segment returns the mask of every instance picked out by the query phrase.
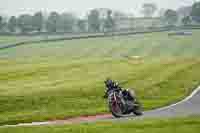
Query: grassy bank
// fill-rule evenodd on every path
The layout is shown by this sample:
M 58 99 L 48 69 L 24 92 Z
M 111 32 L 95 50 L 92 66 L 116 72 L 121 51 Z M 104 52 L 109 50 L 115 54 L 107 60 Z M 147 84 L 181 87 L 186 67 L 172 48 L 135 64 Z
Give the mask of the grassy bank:
M 0 47 L 1 45 L 10 44 L 14 44 L 14 43 L 28 40 L 36 39 L 36 37 L 21 36 L 0 36 Z
M 83 40 L 76 40 L 35 44 L 2 50 L 0 52 L 0 93 L 0 125 L 5 124 L 12 124 L 21 122 L 42 121 L 52 119 L 60 119 L 73 116 L 108 112 L 106 102 L 103 98 L 104 86 L 103 82 L 106 77 L 110 77 L 121 82 L 123 87 L 134 87 L 136 92 L 143 105 L 145 110 L 167 105 L 183 98 L 190 93 L 193 89 L 199 85 L 200 77 L 200 64 L 199 55 L 200 45 L 198 45 L 199 39 L 199 31 L 194 31 L 193 36 L 181 37 L 168 37 L 166 33 L 160 33 L 141 35 L 122 37 L 89 39 Z

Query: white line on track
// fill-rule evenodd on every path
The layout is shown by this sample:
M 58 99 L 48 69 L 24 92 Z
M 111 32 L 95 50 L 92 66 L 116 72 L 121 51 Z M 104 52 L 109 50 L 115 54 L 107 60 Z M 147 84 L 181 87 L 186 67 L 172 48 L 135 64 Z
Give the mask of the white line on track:
M 198 87 L 196 87 L 198 88 L 194 90 L 191 94 L 181 101 L 178 102 L 170 105 L 168 106 L 163 107 L 152 110 L 149 111 L 159 111 L 167 109 L 172 108 L 177 105 L 180 104 L 184 103 L 184 102 L 188 101 L 195 95 L 200 91 L 200 86 Z

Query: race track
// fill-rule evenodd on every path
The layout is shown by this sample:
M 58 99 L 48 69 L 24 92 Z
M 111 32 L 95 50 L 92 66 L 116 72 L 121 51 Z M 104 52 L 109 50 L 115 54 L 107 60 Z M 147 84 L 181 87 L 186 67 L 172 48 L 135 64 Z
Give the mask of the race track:
M 172 117 L 183 116 L 196 115 L 200 115 L 200 87 L 198 87 L 192 94 L 185 99 L 175 104 L 165 107 L 158 109 L 157 109 L 150 111 L 145 112 L 144 116 L 142 117 Z
M 119 119 L 115 118 L 110 114 L 104 114 L 92 116 L 82 116 L 73 118 L 69 118 L 64 120 L 58 120 L 42 122 L 24 123 L 19 124 L 15 125 L 6 125 L 2 127 L 25 126 L 53 125 L 60 125 L 65 124 L 82 123 L 92 122 L 103 121 L 119 121 L 117 120 L 123 121 L 128 119 L 130 120 L 148 118 L 162 118 L 177 117 L 181 117 L 193 115 L 200 115 L 200 86 L 195 90 L 194 90 L 192 94 L 187 97 L 183 100 L 177 103 L 173 104 L 169 106 L 164 107 L 149 111 L 144 112 L 143 116 L 141 116 L 137 117 L 133 115 L 125 117 Z

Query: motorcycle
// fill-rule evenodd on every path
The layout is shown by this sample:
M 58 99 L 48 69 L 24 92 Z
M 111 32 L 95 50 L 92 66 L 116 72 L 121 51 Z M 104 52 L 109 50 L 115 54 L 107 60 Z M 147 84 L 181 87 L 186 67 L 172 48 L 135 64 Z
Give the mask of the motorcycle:
M 126 89 L 122 89 L 117 82 L 113 81 L 109 79 L 105 81 L 106 90 L 105 93 L 104 98 L 107 98 L 108 100 L 108 105 L 109 109 L 113 116 L 117 118 L 122 117 L 128 115 L 130 115 L 132 113 L 138 116 L 142 115 L 142 112 L 141 105 L 138 101 L 134 95 L 135 94 L 132 94 L 130 90 Z

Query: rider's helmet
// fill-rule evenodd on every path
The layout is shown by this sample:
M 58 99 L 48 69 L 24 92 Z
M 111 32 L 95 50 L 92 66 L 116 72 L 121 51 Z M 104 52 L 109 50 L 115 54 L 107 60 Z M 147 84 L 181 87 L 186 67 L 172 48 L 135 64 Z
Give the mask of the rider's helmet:
M 107 88 L 109 88 L 113 86 L 114 86 L 114 82 L 109 78 L 107 78 L 105 82 L 104 82 Z

